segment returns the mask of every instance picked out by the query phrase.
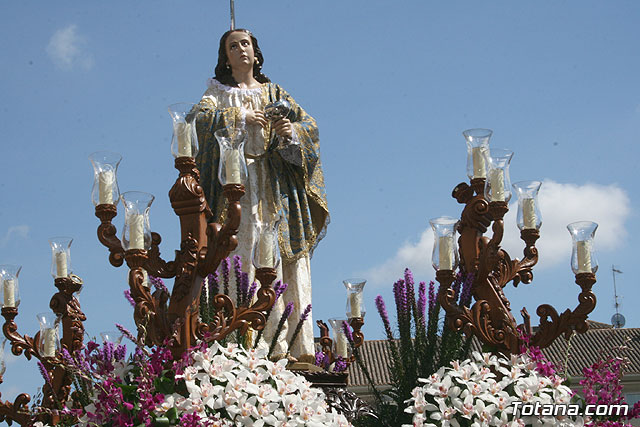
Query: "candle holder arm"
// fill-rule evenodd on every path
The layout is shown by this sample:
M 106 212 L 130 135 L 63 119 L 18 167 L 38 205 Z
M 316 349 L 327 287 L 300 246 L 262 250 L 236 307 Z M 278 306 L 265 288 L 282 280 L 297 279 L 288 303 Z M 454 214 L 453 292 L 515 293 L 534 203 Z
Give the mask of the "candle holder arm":
M 132 298 L 135 302 L 134 313 L 134 320 L 138 329 L 138 338 L 144 338 L 146 345 L 162 344 L 168 335 L 169 331 L 166 310 L 166 302 L 170 296 L 163 290 L 158 290 L 152 295 L 149 288 L 144 283 L 144 276 L 142 266 L 145 265 L 148 259 L 146 250 L 140 249 L 134 249 L 126 251 L 126 259 L 127 263 L 130 268 L 129 277 L 129 284 Z
M 239 200 L 244 195 L 245 190 L 243 185 L 235 184 L 228 184 L 223 187 L 223 193 L 227 201 L 226 220 L 223 226 L 217 223 L 209 223 L 207 227 L 207 246 L 202 248 L 200 252 L 200 259 L 198 265 L 198 272 L 203 277 L 215 271 L 222 260 L 228 256 L 237 246 L 238 242 L 236 234 L 240 225 L 241 215 L 241 208 Z
M 538 330 L 531 339 L 531 344 L 543 348 L 547 347 L 559 336 L 564 333 L 565 338 L 569 338 L 574 330 L 579 333 L 585 333 L 588 329 L 588 325 L 587 321 L 588 314 L 592 312 L 596 305 L 596 297 L 591 290 L 596 281 L 596 276 L 592 273 L 578 273 L 575 280 L 582 290 L 578 297 L 579 304 L 572 312 L 569 308 L 560 314 L 550 305 L 546 304 L 542 305 L 537 308 L 536 312 L 540 318 L 540 324 Z
M 97 235 L 100 242 L 110 250 L 109 261 L 115 267 L 119 267 L 123 265 L 124 259 L 124 250 L 120 240 L 116 237 L 117 229 L 111 222 L 113 218 L 117 215 L 117 209 L 116 205 L 108 204 L 103 204 L 95 206 L 95 215 L 101 220 L 101 224 L 98 226 Z
M 335 360 L 332 350 L 333 346 L 333 342 L 330 336 L 329 332 L 329 328 L 327 324 L 321 320 L 317 320 L 316 323 L 320 329 L 320 337 L 319 344 L 320 342 L 322 352 L 327 356 L 330 366 Z
M 22 426 L 27 426 L 32 425 L 32 417 L 28 405 L 31 400 L 30 396 L 23 392 L 16 397 L 13 403 L 0 400 L 0 422 L 7 422 L 8 424 L 14 421 Z
M 362 346 L 364 342 L 364 335 L 361 329 L 364 324 L 364 318 L 360 317 L 349 318 L 348 322 L 352 329 L 353 339 L 353 344 L 354 350 Z
M 82 312 L 78 299 L 74 297 L 74 293 L 80 290 L 83 284 L 81 279 L 77 276 L 72 277 L 55 278 L 55 285 L 59 291 L 52 298 L 50 302 L 50 307 L 55 314 L 61 317 L 62 327 L 61 347 L 64 348 L 71 354 L 78 350 L 82 349 L 85 329 L 83 323 L 86 319 L 86 315 Z M 66 401 L 71 391 L 71 387 L 72 379 L 66 370 L 60 366 L 53 366 L 52 373 L 52 383 L 53 387 L 51 392 L 55 394 L 60 401 Z M 52 396 L 47 396 L 50 405 L 54 405 L 54 401 Z
M 197 336 L 207 342 L 216 341 L 223 339 L 236 329 L 239 329 L 241 334 L 245 335 L 249 327 L 255 330 L 262 330 L 266 324 L 266 314 L 272 308 L 275 301 L 275 292 L 270 285 L 276 277 L 275 269 L 269 268 L 260 268 L 256 270 L 256 278 L 260 281 L 261 285 L 256 294 L 257 299 L 250 307 L 236 307 L 229 296 L 222 294 L 215 295 L 213 305 L 216 311 L 211 322 L 206 324 L 199 321 L 196 330 Z
M 41 357 L 36 344 L 39 340 L 40 332 L 37 332 L 33 338 L 32 338 L 27 335 L 22 336 L 17 332 L 18 327 L 14 320 L 18 313 L 17 307 L 3 307 L 1 312 L 5 320 L 3 327 L 3 331 L 4 335 L 11 344 L 11 353 L 17 356 L 24 354 L 29 361 L 33 355 L 34 356 L 41 361 Z
M 540 235 L 538 229 L 525 229 L 521 231 L 521 238 L 525 243 L 525 247 L 523 251 L 524 257 L 521 261 L 516 260 L 515 270 L 517 273 L 513 280 L 513 284 L 516 288 L 520 282 L 527 284 L 531 283 L 533 276 L 532 268 L 537 264 L 538 258 L 538 250 L 535 245 L 535 243 L 538 239 Z
M 147 273 L 155 277 L 166 278 L 166 279 L 176 277 L 176 265 L 175 261 L 165 261 L 161 258 L 160 253 L 159 246 L 162 240 L 161 235 L 155 232 L 151 232 L 151 248 L 148 252 L 148 259 L 143 267 L 147 272 Z

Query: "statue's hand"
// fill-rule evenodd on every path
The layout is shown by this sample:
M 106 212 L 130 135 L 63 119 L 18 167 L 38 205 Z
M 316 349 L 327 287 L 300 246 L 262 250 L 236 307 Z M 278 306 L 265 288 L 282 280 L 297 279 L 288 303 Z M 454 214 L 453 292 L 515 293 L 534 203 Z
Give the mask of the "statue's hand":
M 250 110 L 249 108 L 246 112 L 245 120 L 247 124 L 252 125 L 258 125 L 265 129 L 267 122 L 263 111 Z
M 288 140 L 292 139 L 293 135 L 293 128 L 290 120 L 286 118 L 282 118 L 273 123 L 273 128 L 277 135 L 283 138 Z

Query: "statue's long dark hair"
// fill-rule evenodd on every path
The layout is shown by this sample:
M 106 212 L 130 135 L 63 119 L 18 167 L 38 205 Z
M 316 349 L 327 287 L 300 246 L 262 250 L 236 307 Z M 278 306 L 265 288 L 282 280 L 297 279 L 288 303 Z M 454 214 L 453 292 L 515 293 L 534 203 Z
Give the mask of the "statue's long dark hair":
M 236 29 L 225 32 L 222 36 L 220 40 L 218 55 L 218 62 L 215 68 L 215 79 L 228 86 L 237 87 L 239 86 L 233 77 L 231 68 L 227 66 L 228 58 L 226 52 L 226 40 L 231 33 L 240 31 L 249 35 L 252 43 L 255 57 L 259 60 L 253 64 L 253 76 L 258 82 L 263 83 L 270 82 L 270 79 L 261 72 L 262 65 L 264 64 L 264 58 L 258 44 L 258 42 L 254 35 L 249 30 L 243 29 Z

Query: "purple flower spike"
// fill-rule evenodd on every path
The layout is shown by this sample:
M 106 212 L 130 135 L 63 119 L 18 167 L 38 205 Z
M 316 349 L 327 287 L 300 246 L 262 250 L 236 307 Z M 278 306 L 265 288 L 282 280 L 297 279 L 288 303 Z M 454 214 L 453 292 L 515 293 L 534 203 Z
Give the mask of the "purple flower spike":
M 116 323 L 115 325 L 118 330 L 126 337 L 134 343 L 136 343 L 136 339 L 131 332 L 122 325 Z
M 349 343 L 353 343 L 353 333 L 350 326 L 347 321 L 343 321 L 342 324 L 342 328 L 345 335 Z
M 38 361 L 37 364 L 40 372 L 43 378 L 47 384 L 51 387 L 53 387 L 51 382 L 51 378 L 49 373 L 46 368 L 42 362 Z
M 394 285 L 394 294 L 398 315 L 398 320 L 401 321 L 408 318 L 409 314 L 409 307 L 407 297 L 407 289 L 404 280 L 398 280 Z
M 436 304 L 435 285 L 434 281 L 430 281 L 429 284 L 428 303 L 429 309 L 429 313 L 436 309 L 435 308 Z
M 383 323 L 388 340 L 393 340 L 393 334 L 391 328 L 388 314 L 385 303 L 381 295 L 378 295 L 375 299 L 375 304 L 379 314 L 383 322 Z
M 469 273 L 466 277 L 463 284 L 460 299 L 460 304 L 465 306 L 469 306 L 471 302 L 472 296 L 473 283 L 475 278 L 473 273 Z
M 288 319 L 293 311 L 294 305 L 294 303 L 293 302 L 289 302 L 285 308 L 283 313 L 283 317 L 286 319 Z
M 218 294 L 219 290 L 219 276 L 217 270 L 213 273 L 208 275 L 207 278 L 209 290 L 209 295 L 214 295 Z
M 127 300 L 131 305 L 131 306 L 135 308 L 136 304 L 135 301 L 131 295 L 131 291 L 128 289 L 124 291 L 124 295 Z
M 221 266 L 224 289 L 224 294 L 228 296 L 229 288 L 229 280 L 230 274 L 231 262 L 229 258 L 226 258 L 222 261 Z
M 338 373 L 342 372 L 346 370 L 348 366 L 346 360 L 344 359 L 340 356 L 339 355 L 336 359 L 333 370 L 334 372 Z
M 311 303 L 310 305 L 309 303 L 303 312 L 300 317 L 300 321 L 303 322 L 307 319 L 311 311 L 312 307 Z
M 162 279 L 161 278 L 149 275 L 149 279 L 156 289 L 166 293 L 169 294 L 169 292 Z
M 426 283 L 424 282 L 420 282 L 419 287 L 419 293 L 417 306 L 418 312 L 418 316 L 424 324 L 426 306 L 427 302 L 426 291 Z
M 248 301 L 247 299 L 248 304 L 250 304 L 257 290 L 258 284 L 256 281 L 254 281 L 249 289 L 248 296 Z
M 242 266 L 241 257 L 238 255 L 234 255 L 233 258 L 233 266 L 235 279 L 237 284 L 240 284 L 242 279 L 242 269 L 241 271 Z
M 240 294 L 241 301 L 243 305 L 248 305 L 249 301 L 249 277 L 248 273 L 242 272 L 240 272 L 240 276 L 241 278 L 239 284 L 240 291 L 241 295 Z
M 457 298 L 456 299 L 460 297 L 460 289 L 463 281 L 463 277 L 461 273 L 459 272 L 455 275 L 455 279 L 452 285 L 452 289 L 454 290 L 454 298 Z
M 407 292 L 407 296 L 408 300 L 407 300 L 409 307 L 415 303 L 415 291 L 414 286 L 415 284 L 413 275 L 410 269 L 406 267 L 404 274 L 405 285 Z
M 276 294 L 276 300 L 285 292 L 289 284 L 278 281 L 276 284 L 280 283 L 280 287 L 275 290 Z
M 315 355 L 315 365 L 321 367 L 325 369 L 327 368 L 328 357 L 325 353 L 321 351 L 317 351 Z

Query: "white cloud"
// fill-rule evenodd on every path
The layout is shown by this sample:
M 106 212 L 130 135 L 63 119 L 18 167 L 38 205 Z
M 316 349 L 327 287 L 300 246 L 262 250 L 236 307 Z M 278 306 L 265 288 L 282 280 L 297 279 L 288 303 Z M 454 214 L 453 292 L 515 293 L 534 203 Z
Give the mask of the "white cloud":
M 410 268 L 417 280 L 422 280 L 427 277 L 434 277 L 434 271 L 431 261 L 431 255 L 434 241 L 432 229 L 428 228 L 422 232 L 418 242 L 405 242 L 396 253 L 393 257 L 385 261 L 380 265 L 372 268 L 364 273 L 364 277 L 372 278 L 368 281 L 372 287 L 386 285 L 394 282 L 402 277 L 405 268 Z
M 27 239 L 29 234 L 30 228 L 28 225 L 19 225 L 17 226 L 13 226 L 8 229 L 4 236 L 0 241 L 0 247 L 4 247 L 12 240 L 16 238 Z
M 628 234 L 624 224 L 630 213 L 630 201 L 628 195 L 619 187 L 615 185 L 604 186 L 593 184 L 578 185 L 557 183 L 551 180 L 545 180 L 540 191 L 539 200 L 543 222 L 541 230 L 541 236 L 536 245 L 539 250 L 539 261 L 536 268 L 541 269 L 550 268 L 562 263 L 569 263 L 571 248 L 571 238 L 566 228 L 567 224 L 577 221 L 589 220 L 599 224 L 594 244 L 597 251 L 613 251 Z M 418 242 L 406 242 L 399 248 L 394 256 L 375 267 L 371 268 L 363 274 L 373 279 L 369 282 L 374 286 L 389 284 L 401 277 L 404 268 L 409 267 L 417 278 L 435 277 L 431 262 L 431 254 L 433 246 L 433 231 L 429 228 L 421 232 Z M 513 258 L 522 257 L 523 243 L 516 225 L 516 216 L 517 210 L 515 200 L 505 218 L 505 235 L 502 245 Z
M 73 24 L 58 30 L 52 36 L 46 49 L 47 53 L 57 67 L 62 69 L 69 70 L 77 66 L 86 69 L 90 69 L 93 65 L 93 58 L 91 54 L 86 51 L 86 39 L 77 32 L 77 26 Z

